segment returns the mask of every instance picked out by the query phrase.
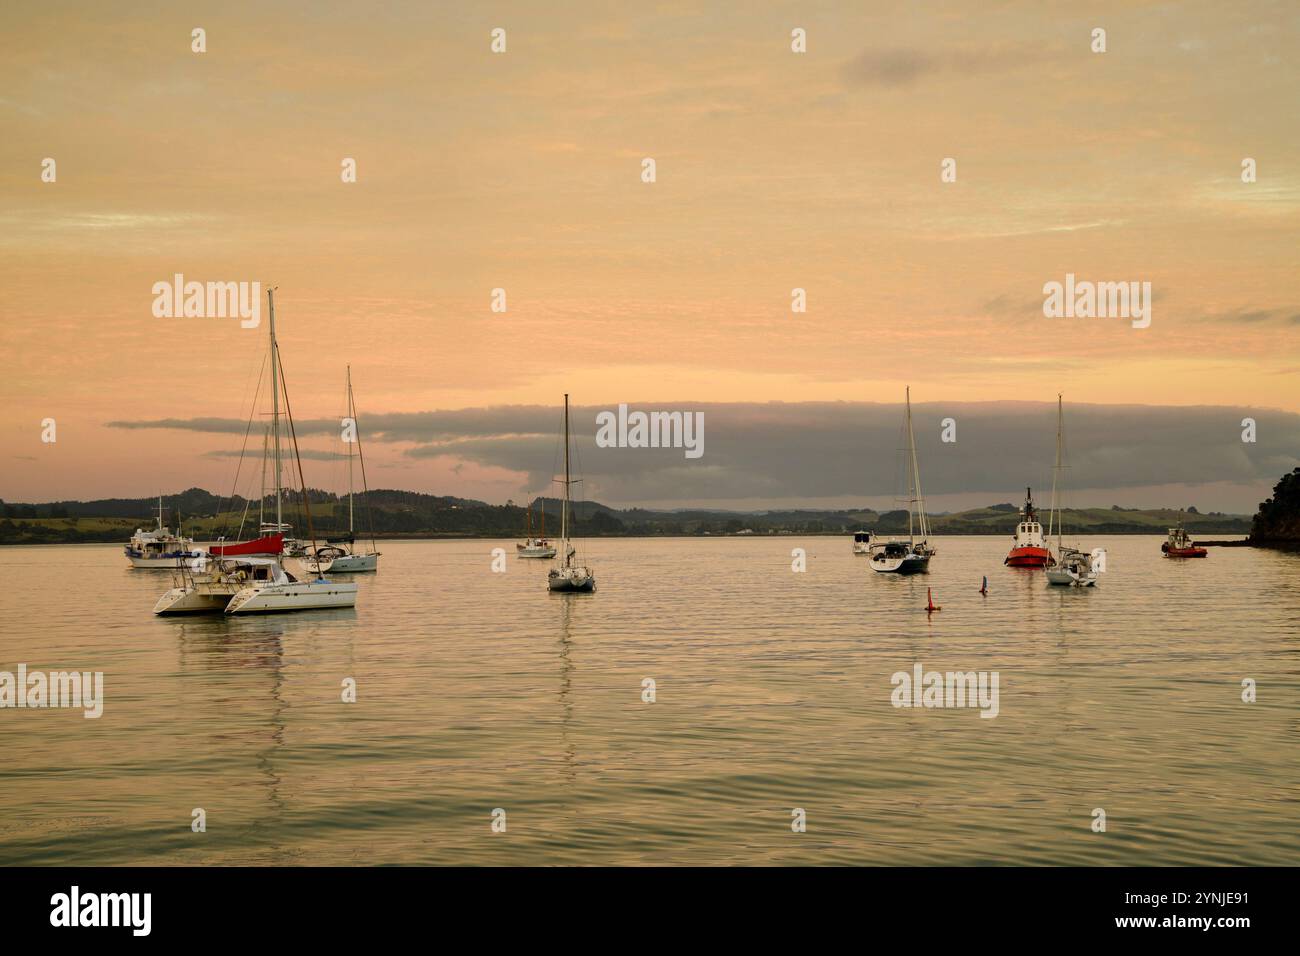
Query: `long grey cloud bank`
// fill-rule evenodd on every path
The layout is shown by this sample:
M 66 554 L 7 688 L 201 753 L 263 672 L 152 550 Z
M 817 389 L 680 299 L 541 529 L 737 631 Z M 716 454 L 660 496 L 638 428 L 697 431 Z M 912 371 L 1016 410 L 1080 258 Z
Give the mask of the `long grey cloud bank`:
M 708 429 L 707 452 L 699 459 L 685 461 L 680 450 L 668 448 L 599 448 L 595 441 L 597 415 L 612 406 L 574 406 L 571 418 L 589 498 L 620 504 L 737 502 L 747 500 L 802 502 L 890 497 L 897 493 L 902 412 L 899 404 L 853 403 L 646 403 L 632 407 L 667 407 L 703 413 Z M 1226 483 L 1242 486 L 1240 508 L 1253 510 L 1257 492 L 1300 463 L 1300 415 L 1276 410 L 1229 407 L 1066 404 L 1068 483 L 1074 489 L 1124 489 Z M 1004 496 L 1026 485 L 1049 489 L 1055 445 L 1055 404 L 1051 402 L 914 403 L 913 412 L 925 491 L 929 497 L 974 493 Z M 443 457 L 522 472 L 521 488 L 546 490 L 557 464 L 559 412 L 547 406 L 501 406 L 368 416 L 362 422 L 366 441 L 415 459 Z M 174 429 L 241 436 L 248 423 L 229 419 L 198 418 L 108 423 L 114 428 Z M 339 434 L 336 418 L 298 422 L 298 433 L 318 444 Z M 1256 421 L 1256 442 L 1242 441 L 1244 417 Z M 955 442 L 943 442 L 944 419 L 954 420 Z

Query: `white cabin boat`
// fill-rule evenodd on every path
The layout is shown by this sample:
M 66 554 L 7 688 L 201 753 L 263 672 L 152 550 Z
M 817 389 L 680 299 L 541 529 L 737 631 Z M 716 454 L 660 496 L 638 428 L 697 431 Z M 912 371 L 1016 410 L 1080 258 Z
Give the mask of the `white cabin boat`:
M 533 559 L 553 559 L 558 552 L 545 536 L 545 509 L 544 502 L 541 511 L 541 528 L 540 535 L 535 537 L 532 532 L 531 521 L 531 506 L 527 511 L 527 532 L 525 542 L 521 543 L 516 542 L 517 557 Z
M 133 568 L 155 570 L 176 569 L 180 562 L 192 560 L 202 555 L 201 551 L 195 548 L 193 539 L 182 536 L 178 521 L 177 533 L 173 534 L 163 523 L 163 503 L 160 495 L 156 529 L 149 531 L 137 529 L 124 549 L 124 554 Z
M 852 548 L 853 555 L 865 555 L 870 554 L 872 547 L 876 539 L 875 533 L 871 531 L 859 531 L 854 533 Z

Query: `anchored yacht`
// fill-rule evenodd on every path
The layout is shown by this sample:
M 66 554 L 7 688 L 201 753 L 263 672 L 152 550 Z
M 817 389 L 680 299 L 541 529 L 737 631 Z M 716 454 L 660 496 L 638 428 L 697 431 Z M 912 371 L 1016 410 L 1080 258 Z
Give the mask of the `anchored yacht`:
M 927 571 L 930 560 L 938 551 L 927 543 L 929 528 L 920 481 L 912 422 L 909 387 L 906 391 L 905 404 L 905 426 L 908 443 L 908 471 L 909 533 L 907 540 L 893 539 L 871 542 L 871 567 L 875 572 L 907 574 Z
M 588 566 L 574 562 L 576 550 L 569 542 L 570 488 L 578 481 L 570 478 L 569 397 L 566 392 L 564 402 L 564 489 L 561 512 L 561 531 L 560 548 L 563 555 L 560 565 L 548 571 L 548 590 L 559 592 L 593 592 L 596 588 L 594 573 Z
M 138 528 L 124 549 L 124 553 L 133 568 L 156 570 L 175 569 L 179 563 L 199 557 L 203 553 L 195 548 L 193 539 L 182 536 L 179 519 L 176 535 L 163 525 L 163 503 L 160 495 L 158 507 L 157 527 L 149 532 Z

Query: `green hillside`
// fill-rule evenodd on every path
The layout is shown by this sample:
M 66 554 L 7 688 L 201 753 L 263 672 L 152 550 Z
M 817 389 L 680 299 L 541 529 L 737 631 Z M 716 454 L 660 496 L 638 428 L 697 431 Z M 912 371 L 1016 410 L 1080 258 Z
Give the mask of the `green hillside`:
M 574 532 L 583 536 L 610 536 L 766 534 L 845 534 L 862 529 L 894 534 L 907 531 L 907 511 L 797 509 L 757 512 L 735 512 L 698 509 L 659 511 L 638 508 L 617 510 L 593 501 L 574 505 Z M 492 505 L 476 500 L 392 490 L 377 490 L 356 496 L 355 512 L 358 535 L 365 536 L 372 524 L 377 537 L 508 537 L 522 535 L 527 524 L 524 505 Z M 125 542 L 136 527 L 153 528 L 157 498 L 35 504 L 0 503 L 0 544 L 83 542 Z M 1143 510 L 1109 507 L 1065 511 L 1065 530 L 1085 534 L 1163 533 L 1180 520 L 1192 534 L 1244 534 L 1251 529 L 1248 516 L 1165 509 Z M 203 543 L 224 536 L 232 540 L 252 538 L 259 522 L 258 502 L 221 500 L 200 488 L 164 498 L 168 524 L 174 527 L 175 508 L 179 506 L 186 534 Z M 1012 534 L 1019 519 L 1016 506 L 1007 503 L 931 517 L 935 534 Z M 320 539 L 347 531 L 347 503 L 329 492 L 309 491 L 313 530 Z M 544 509 L 547 529 L 552 535 L 559 533 L 559 501 L 549 497 L 532 502 L 534 530 Z M 286 501 L 285 519 L 304 537 L 309 527 L 298 505 Z M 274 505 L 266 503 L 268 517 Z

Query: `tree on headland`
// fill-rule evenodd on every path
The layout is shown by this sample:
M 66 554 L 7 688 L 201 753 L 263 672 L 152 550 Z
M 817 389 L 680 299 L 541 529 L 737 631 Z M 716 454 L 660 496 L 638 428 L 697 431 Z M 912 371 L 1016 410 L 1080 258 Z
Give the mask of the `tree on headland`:
M 1291 473 L 1284 475 L 1273 489 L 1273 496 L 1260 504 L 1259 509 L 1253 520 L 1249 540 L 1253 543 L 1284 542 L 1300 542 L 1300 467 L 1296 467 Z

